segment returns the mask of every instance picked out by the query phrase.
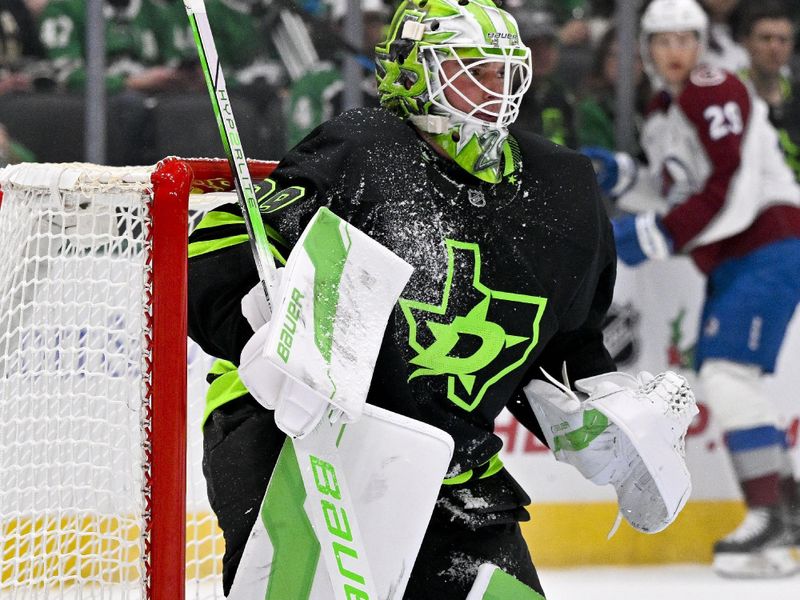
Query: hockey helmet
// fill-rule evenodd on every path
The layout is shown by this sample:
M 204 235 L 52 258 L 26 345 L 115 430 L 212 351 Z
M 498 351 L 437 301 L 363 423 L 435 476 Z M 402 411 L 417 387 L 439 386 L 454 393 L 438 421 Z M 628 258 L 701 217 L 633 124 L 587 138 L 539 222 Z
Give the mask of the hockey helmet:
M 503 175 L 503 158 L 509 126 L 517 118 L 521 101 L 531 82 L 530 51 L 521 42 L 517 25 L 513 17 L 489 0 L 407 0 L 398 7 L 391 22 L 386 39 L 376 47 L 378 91 L 381 104 L 412 122 L 417 128 L 427 133 L 461 167 L 484 181 L 499 182 Z M 494 91 L 483 85 L 473 73 L 484 64 L 502 62 L 502 90 Z M 468 99 L 454 83 L 463 75 L 486 93 L 489 99 L 478 104 Z M 462 110 L 452 105 L 445 92 L 450 92 L 466 102 L 468 109 Z M 457 61 L 457 71 L 447 77 L 441 68 L 444 61 Z
M 643 64 L 646 72 L 654 84 L 658 85 L 660 80 L 651 56 L 649 45 L 650 38 L 654 33 L 691 31 L 697 34 L 700 46 L 700 57 L 705 52 L 708 42 L 708 34 L 709 20 L 706 13 L 696 0 L 653 0 L 647 7 L 641 18 L 640 37 L 640 48 Z

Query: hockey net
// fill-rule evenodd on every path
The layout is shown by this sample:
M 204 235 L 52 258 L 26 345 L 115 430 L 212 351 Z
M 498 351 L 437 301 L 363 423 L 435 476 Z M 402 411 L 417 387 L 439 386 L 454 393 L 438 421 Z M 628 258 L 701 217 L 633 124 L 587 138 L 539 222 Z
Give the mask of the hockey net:
M 225 161 L 167 159 L 153 167 L 112 168 L 86 164 L 16 165 L 0 171 L 0 423 L 0 598 L 140 598 L 144 599 L 221 598 L 222 537 L 207 501 L 201 469 L 201 431 L 206 373 L 211 361 L 186 337 L 187 231 L 212 204 L 232 199 L 230 172 Z M 273 163 L 252 163 L 253 178 L 268 176 Z

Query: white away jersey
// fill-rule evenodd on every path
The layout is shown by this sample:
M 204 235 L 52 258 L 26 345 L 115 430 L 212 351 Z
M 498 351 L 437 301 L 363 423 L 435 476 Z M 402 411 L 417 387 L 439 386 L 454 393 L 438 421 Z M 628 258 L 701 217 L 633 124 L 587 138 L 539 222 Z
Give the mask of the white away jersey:
M 708 272 L 723 259 L 744 254 L 769 242 L 800 234 L 800 189 L 780 150 L 777 133 L 769 122 L 767 107 L 735 75 L 710 67 L 702 66 L 692 72 L 689 83 L 676 99 L 663 92 L 654 99 L 643 127 L 642 146 L 648 157 L 650 178 L 669 205 L 663 222 L 674 239 L 676 250 L 691 252 L 700 269 Z

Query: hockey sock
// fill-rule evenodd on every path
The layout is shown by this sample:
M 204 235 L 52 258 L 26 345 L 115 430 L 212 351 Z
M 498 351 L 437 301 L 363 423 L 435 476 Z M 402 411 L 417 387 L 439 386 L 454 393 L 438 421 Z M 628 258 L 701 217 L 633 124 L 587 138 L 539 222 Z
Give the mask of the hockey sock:
M 780 502 L 780 478 L 783 448 L 783 433 L 773 426 L 763 426 L 754 428 L 729 431 L 725 436 L 725 443 L 730 453 L 736 477 L 739 482 L 748 507 L 775 506 Z

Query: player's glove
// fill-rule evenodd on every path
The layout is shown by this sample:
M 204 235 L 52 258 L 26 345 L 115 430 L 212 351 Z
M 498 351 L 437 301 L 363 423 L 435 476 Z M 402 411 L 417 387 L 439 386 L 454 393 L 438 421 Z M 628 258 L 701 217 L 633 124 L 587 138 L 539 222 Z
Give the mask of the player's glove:
M 663 260 L 669 257 L 673 251 L 673 242 L 660 217 L 654 212 L 647 212 L 634 215 L 626 215 L 612 219 L 617 255 L 626 265 L 635 266 L 649 259 Z
M 629 191 L 637 183 L 638 169 L 635 161 L 630 155 L 624 152 L 615 152 L 602 147 L 587 146 L 581 148 L 581 152 L 586 156 L 591 159 L 601 191 L 610 198 L 615 199 Z
M 684 378 L 668 370 L 654 377 L 644 371 L 636 378 L 624 373 L 608 373 L 576 381 L 577 393 L 551 378 L 552 383 L 534 379 L 523 389 L 557 460 L 573 465 L 588 479 L 599 485 L 612 484 L 616 491 L 621 516 L 638 530 L 653 534 L 667 527 L 676 517 L 687 501 L 691 490 L 691 480 L 685 461 L 684 438 L 691 420 L 698 411 L 693 393 Z

